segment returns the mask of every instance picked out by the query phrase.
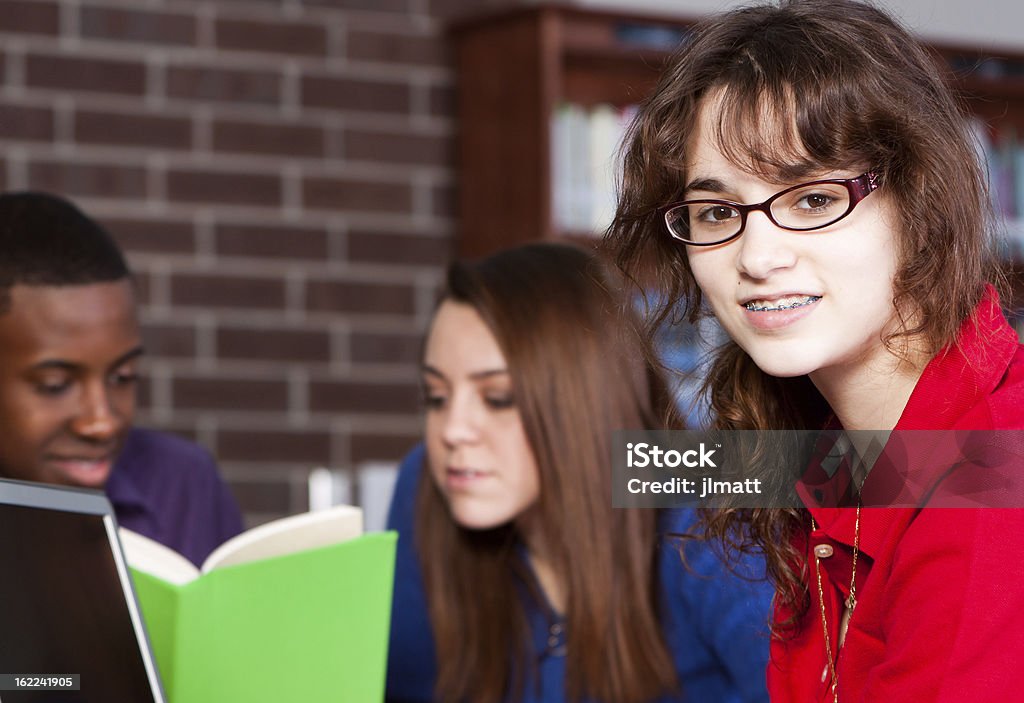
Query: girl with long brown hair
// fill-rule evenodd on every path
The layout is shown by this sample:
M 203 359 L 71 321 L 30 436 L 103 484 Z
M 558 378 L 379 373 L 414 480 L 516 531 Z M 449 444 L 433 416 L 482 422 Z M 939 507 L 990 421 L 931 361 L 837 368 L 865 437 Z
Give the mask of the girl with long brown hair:
M 736 10 L 699 23 L 637 116 L 627 143 L 622 199 L 609 238 L 624 268 L 649 275 L 651 261 L 672 305 L 684 304 L 692 319 L 712 313 L 732 340 L 715 355 L 706 386 L 716 428 L 740 430 L 1003 430 L 1024 428 L 1024 355 L 1000 308 L 998 292 L 1005 278 L 994 250 L 985 181 L 964 112 L 941 78 L 935 59 L 888 15 L 871 5 L 849 0 L 797 0 Z M 1024 510 L 828 507 L 807 504 L 806 509 L 737 509 L 706 515 L 707 529 L 730 543 L 764 550 L 777 593 L 769 688 L 773 701 L 862 701 L 1011 700 L 1019 698 L 1018 665 L 1024 655 L 1024 570 L 1017 556 L 1024 546 Z
M 767 658 L 768 589 L 762 562 L 750 559 L 737 575 L 725 570 L 719 557 L 697 542 L 686 545 L 687 571 L 669 532 L 686 532 L 695 521 L 693 512 L 612 508 L 611 434 L 614 430 L 663 428 L 670 401 L 661 378 L 641 353 L 645 343 L 633 315 L 623 310 L 615 282 L 592 254 L 568 245 L 534 244 L 498 253 L 479 262 L 453 264 L 422 355 L 427 441 L 404 462 L 389 521 L 400 533 L 388 678 L 390 701 L 599 701 L 610 703 L 687 700 L 754 701 L 766 699 L 763 671 Z

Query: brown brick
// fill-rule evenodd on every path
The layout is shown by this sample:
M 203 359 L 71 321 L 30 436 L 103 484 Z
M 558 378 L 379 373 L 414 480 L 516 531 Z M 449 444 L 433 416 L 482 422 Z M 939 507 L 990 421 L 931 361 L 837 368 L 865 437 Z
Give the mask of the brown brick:
M 102 222 L 124 249 L 129 252 L 166 253 L 193 253 L 196 248 L 194 229 L 190 221 L 180 221 L 134 218 L 102 218 Z
M 321 6 L 339 10 L 350 10 L 395 13 L 405 13 L 410 11 L 409 0 L 303 0 L 304 4 L 312 6 Z
M 132 276 L 132 281 L 134 285 L 136 303 L 140 306 L 147 306 L 151 301 L 151 291 L 152 283 L 148 274 L 135 272 Z
M 345 78 L 318 76 L 304 76 L 301 85 L 303 106 L 383 113 L 408 113 L 411 105 L 410 86 L 406 83 L 387 83 Z
M 5 0 L 0 7 L 0 32 L 7 32 L 21 34 L 35 34 L 56 35 L 59 31 L 59 8 L 56 2 Z
M 444 136 L 430 136 L 352 129 L 345 132 L 344 139 L 344 151 L 346 158 L 353 160 L 363 160 L 403 164 L 448 167 L 454 167 L 454 147 L 451 139 Z
M 256 4 L 263 6 L 283 6 L 288 0 L 217 0 L 219 6 L 225 7 L 232 6 L 234 7 L 231 9 L 243 8 L 249 5 Z
M 136 403 L 137 411 L 143 412 L 153 407 L 152 394 L 153 396 L 152 381 L 143 370 L 139 375 L 139 383 L 137 384 Z
M 167 188 L 168 198 L 173 201 L 243 205 L 256 205 L 266 207 L 276 207 L 281 204 L 282 192 L 282 184 L 279 176 L 262 174 L 235 172 L 218 172 L 179 169 L 167 171 Z
M 80 22 L 80 31 L 83 38 L 136 42 L 148 44 L 179 45 L 194 45 L 197 41 L 197 22 L 193 16 L 177 13 L 129 10 L 121 8 L 99 7 L 87 7 L 81 7 Z
M 456 218 L 457 210 L 456 193 L 453 187 L 445 185 L 436 186 L 431 189 L 432 202 L 431 213 L 440 217 Z
M 70 55 L 29 54 L 26 58 L 26 81 L 29 87 L 134 95 L 142 95 L 145 91 L 145 68 L 142 62 L 92 58 Z
M 392 233 L 385 233 L 365 231 L 352 231 L 348 236 L 348 256 L 353 261 L 393 264 L 442 266 L 454 256 L 453 241 L 449 238 Z
M 53 111 L 49 108 L 34 107 L 12 104 L 2 104 L 0 108 L 0 139 L 24 141 L 53 141 L 55 131 Z
M 331 357 L 330 335 L 323 331 L 278 330 L 229 328 L 222 328 L 217 331 L 217 357 L 222 358 L 251 359 L 290 362 L 329 362 Z
M 178 377 L 173 380 L 172 390 L 175 408 L 184 409 L 202 409 L 234 411 L 287 411 L 288 389 L 285 381 L 261 379 L 230 379 L 218 378 Z
M 70 163 L 55 161 L 34 161 L 29 164 L 28 173 L 28 182 L 30 189 L 43 190 L 75 196 L 140 199 L 146 198 L 146 183 L 145 170 L 139 167 L 89 163 Z
M 429 111 L 432 116 L 445 117 L 453 117 L 456 112 L 456 92 L 454 88 L 449 86 L 432 86 L 429 90 L 428 97 Z
M 171 297 L 174 305 L 209 307 L 270 308 L 283 308 L 285 303 L 284 281 L 274 279 L 200 274 L 176 274 L 171 281 Z
M 365 180 L 327 177 L 307 177 L 303 183 L 303 202 L 306 207 L 333 210 L 403 213 L 410 212 L 412 208 L 412 193 L 409 185 L 402 183 L 390 183 L 370 182 Z
M 189 118 L 172 117 L 135 113 L 130 114 L 83 110 L 78 110 L 74 117 L 74 139 L 80 143 L 164 148 L 173 149 L 189 149 L 192 145 L 192 127 Z
M 430 16 L 441 19 L 450 20 L 457 20 L 479 14 L 481 7 L 500 4 L 500 0 L 456 0 L 428 0 L 428 6 L 427 11 Z
M 411 315 L 415 308 L 413 287 L 402 285 L 331 281 L 312 281 L 307 284 L 307 305 L 309 310 L 320 312 L 338 312 Z
M 230 488 L 243 513 L 278 514 L 285 515 L 292 513 L 291 496 L 291 486 L 286 480 L 276 481 L 267 481 L 245 480 L 232 482 Z
M 277 155 L 293 157 L 323 157 L 325 152 L 325 137 L 323 128 L 309 126 L 282 124 L 256 123 L 231 120 L 217 120 L 213 126 L 213 148 L 218 151 Z
M 356 332 L 351 337 L 351 361 L 359 363 L 382 363 L 419 365 L 421 358 L 423 339 L 422 334 L 405 332 L 387 333 Z
M 341 412 L 412 414 L 418 413 L 421 404 L 419 386 L 414 383 L 393 384 L 349 381 L 335 381 L 333 382 L 313 382 L 310 386 L 310 407 L 315 412 Z
M 218 19 L 215 26 L 217 48 L 260 52 L 320 56 L 326 55 L 327 47 L 327 39 L 326 28 L 322 25 L 294 22 Z
M 402 458 L 418 443 L 422 440 L 422 434 L 394 434 L 354 433 L 350 440 L 351 460 L 355 463 L 370 461 L 398 461 Z
M 196 356 L 196 331 L 192 326 L 165 324 L 149 323 L 144 325 L 142 334 L 147 358 L 191 358 Z
M 300 463 L 308 464 L 312 468 L 318 465 L 329 465 L 331 460 L 331 436 L 328 432 L 294 431 L 234 431 L 222 430 L 217 433 L 217 457 L 223 461 L 250 461 Z
M 252 225 L 222 223 L 215 226 L 215 244 L 217 255 L 256 257 L 324 260 L 328 254 L 328 235 L 325 229 L 298 227 L 284 224 Z
M 281 76 L 275 72 L 229 69 L 211 67 L 177 66 L 167 70 L 167 93 L 169 97 L 235 103 L 276 104 L 281 100 Z
M 407 64 L 418 66 L 427 65 L 435 66 L 447 63 L 450 57 L 442 37 L 437 35 L 427 36 L 410 33 L 390 33 L 353 30 L 348 34 L 347 45 L 349 58 L 364 61 L 368 61 Z

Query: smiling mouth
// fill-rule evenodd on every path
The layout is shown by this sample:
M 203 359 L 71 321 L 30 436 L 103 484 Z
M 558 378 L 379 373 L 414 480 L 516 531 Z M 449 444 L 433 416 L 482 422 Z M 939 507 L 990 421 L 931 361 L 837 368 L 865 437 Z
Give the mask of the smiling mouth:
M 109 477 L 113 467 L 114 459 L 112 455 L 108 455 L 101 457 L 61 456 L 52 456 L 47 460 L 51 468 L 57 472 L 60 482 L 82 487 L 97 488 L 102 486 Z
M 757 312 L 762 312 L 779 311 L 800 308 L 814 303 L 820 300 L 822 296 L 810 296 L 789 296 L 772 301 L 754 299 L 744 304 L 744 306 L 748 311 Z

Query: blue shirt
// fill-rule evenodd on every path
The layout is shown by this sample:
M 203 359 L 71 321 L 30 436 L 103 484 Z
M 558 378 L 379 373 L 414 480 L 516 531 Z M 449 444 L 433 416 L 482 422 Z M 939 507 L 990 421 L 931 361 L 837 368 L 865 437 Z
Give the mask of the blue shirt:
M 134 427 L 130 433 L 107 482 L 105 491 L 114 508 L 118 524 L 161 543 L 181 554 L 198 566 L 219 545 L 242 531 L 242 518 L 236 503 L 218 473 L 216 464 L 210 454 L 197 445 L 177 436 Z
M 684 567 L 678 551 L 678 541 L 665 536 L 661 545 L 660 576 L 665 600 L 663 611 L 664 633 L 684 693 L 678 698 L 663 698 L 662 702 L 678 701 L 720 703 L 768 701 L 765 678 L 769 649 L 768 626 L 773 588 L 764 577 L 764 561 L 749 556 L 730 572 L 716 553 L 703 543 L 691 541 L 685 545 L 689 569 Z M 432 702 L 437 665 L 423 582 L 413 537 L 415 500 L 425 452 L 421 444 L 403 460 L 389 515 L 388 527 L 399 532 L 387 680 L 387 700 L 393 703 Z M 520 703 L 555 703 L 564 701 L 565 657 L 549 654 L 550 619 L 547 606 L 527 603 L 527 611 L 539 662 L 537 685 L 528 684 Z M 693 510 L 663 511 L 660 524 L 662 534 L 687 531 L 697 519 Z

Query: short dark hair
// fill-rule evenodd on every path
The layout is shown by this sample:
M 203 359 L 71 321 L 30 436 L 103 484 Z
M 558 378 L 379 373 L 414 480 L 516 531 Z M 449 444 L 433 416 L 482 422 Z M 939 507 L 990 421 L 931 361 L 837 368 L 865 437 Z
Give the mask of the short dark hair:
M 120 249 L 108 232 L 66 199 L 42 192 L 14 192 L 0 194 L 0 314 L 9 307 L 10 289 L 16 285 L 49 286 L 67 286 L 116 281 L 129 277 L 130 272 Z

